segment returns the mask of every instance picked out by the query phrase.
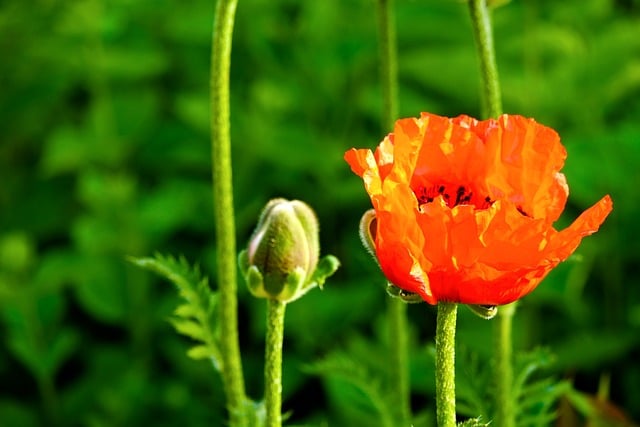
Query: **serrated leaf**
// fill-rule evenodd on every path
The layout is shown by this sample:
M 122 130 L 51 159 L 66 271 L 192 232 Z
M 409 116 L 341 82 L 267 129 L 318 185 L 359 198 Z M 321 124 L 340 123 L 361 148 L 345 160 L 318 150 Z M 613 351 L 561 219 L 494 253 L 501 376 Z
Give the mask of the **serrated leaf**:
M 388 398 L 383 389 L 381 379 L 377 377 L 375 373 L 371 372 L 359 361 L 354 360 L 347 354 L 337 352 L 328 356 L 323 360 L 307 366 L 308 371 L 328 377 L 338 377 L 358 389 L 363 393 L 376 411 L 382 420 L 380 425 L 393 425 L 393 420 L 391 419 L 392 409 L 388 404 L 394 400 Z
M 212 354 L 209 348 L 203 345 L 198 345 L 191 348 L 187 351 L 187 356 L 191 358 L 196 360 L 200 360 L 210 358 L 216 356 Z
M 184 320 L 173 318 L 170 321 L 178 333 L 182 334 L 191 338 L 198 341 L 204 341 L 206 340 L 205 336 L 206 334 L 201 326 L 197 323 L 193 321 L 188 320 Z
M 178 317 L 184 318 L 188 318 L 195 317 L 197 314 L 197 310 L 193 310 L 195 309 L 189 304 L 182 304 L 177 307 L 174 311 L 174 315 Z
M 477 418 L 469 419 L 463 422 L 457 424 L 458 427 L 487 427 L 491 424 L 488 422 L 483 422 L 480 417 Z
M 154 258 L 129 258 L 131 262 L 143 268 L 150 270 L 174 283 L 180 296 L 186 301 L 175 309 L 173 317 L 169 319 L 178 333 L 185 335 L 201 343 L 190 349 L 187 353 L 189 357 L 196 359 L 210 358 L 217 370 L 221 370 L 220 359 L 220 354 L 217 344 L 215 322 L 216 295 L 209 287 L 207 278 L 202 276 L 197 266 L 191 267 L 183 256 L 177 259 L 171 256 L 163 256 L 157 253 Z

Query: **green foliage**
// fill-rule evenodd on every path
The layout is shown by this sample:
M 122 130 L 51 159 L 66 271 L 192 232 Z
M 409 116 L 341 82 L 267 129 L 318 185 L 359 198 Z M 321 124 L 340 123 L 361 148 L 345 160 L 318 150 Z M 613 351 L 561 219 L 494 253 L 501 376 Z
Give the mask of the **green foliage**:
M 178 333 L 186 336 L 199 343 L 188 350 L 187 355 L 194 359 L 209 359 L 217 371 L 222 371 L 222 361 L 218 343 L 219 330 L 216 328 L 217 322 L 216 306 L 217 300 L 216 294 L 210 290 L 207 278 L 202 277 L 198 266 L 190 267 L 184 256 L 177 259 L 171 256 L 163 256 L 157 253 L 154 258 L 131 258 L 130 261 L 139 266 L 155 273 L 174 283 L 181 297 L 185 302 L 177 307 L 170 321 Z
M 127 254 L 138 258 L 153 252 L 180 253 L 215 272 L 210 171 L 208 75 L 214 2 L 202 0 L 180 3 L 114 0 L 5 1 L 0 3 L 0 253 L 0 424 L 12 426 L 71 425 L 104 426 L 147 425 L 226 425 L 222 384 L 209 364 L 184 357 L 185 342 L 166 325 L 166 318 L 202 325 L 188 308 L 176 314 L 176 294 L 170 287 L 157 285 L 155 277 L 123 260 Z M 300 367 L 339 353 L 372 378 L 377 399 L 385 399 L 386 352 L 375 329 L 385 305 L 384 280 L 357 238 L 358 221 L 371 202 L 341 157 L 351 147 L 374 147 L 389 130 L 381 128 L 376 20 L 372 0 L 322 1 L 240 1 L 234 33 L 231 84 L 234 191 L 238 242 L 247 242 L 263 203 L 274 197 L 305 200 L 318 212 L 322 252 L 335 254 L 343 265 L 323 292 L 312 292 L 288 309 L 285 339 L 283 402 L 291 425 L 363 425 L 377 409 L 359 387 L 335 375 L 312 376 Z M 560 229 L 606 192 L 612 195 L 615 209 L 599 233 L 584 240 L 575 259 L 561 265 L 521 304 L 513 326 L 516 351 L 545 346 L 557 357 L 554 364 L 529 376 L 523 390 L 548 377 L 571 380 L 572 390 L 542 382 L 539 386 L 562 396 L 561 405 L 521 400 L 534 422 L 537 414 L 556 414 L 559 422 L 595 423 L 599 413 L 626 413 L 626 420 L 640 421 L 640 364 L 640 277 L 637 270 L 640 239 L 638 178 L 640 159 L 640 83 L 638 75 L 640 5 L 637 0 L 533 1 L 511 1 L 492 11 L 505 111 L 528 115 L 558 131 L 569 152 L 564 170 L 571 190 L 566 213 L 558 224 Z M 479 115 L 477 64 L 465 3 L 447 0 L 422 1 L 396 0 L 400 113 L 404 118 L 425 111 L 454 116 L 462 113 Z M 421 345 L 411 344 L 411 384 L 415 426 L 433 426 L 433 363 L 423 345 L 433 341 L 434 313 L 426 304 L 409 306 L 410 320 Z M 472 355 L 458 361 L 459 391 L 465 389 L 471 363 L 476 394 L 488 393 L 492 325 L 460 309 L 458 339 Z M 263 306 L 239 286 L 240 331 L 248 394 L 256 397 L 261 389 L 264 325 Z M 464 413 L 488 423 L 492 411 L 467 392 L 459 393 Z M 611 393 L 605 400 L 594 397 L 602 373 L 610 373 Z M 207 355 L 212 350 L 198 339 L 191 356 Z
M 393 395 L 394 391 L 389 388 L 388 378 L 391 371 L 388 366 L 380 365 L 371 359 L 371 355 L 379 352 L 388 350 L 379 348 L 359 338 L 353 338 L 347 352 L 337 351 L 312 364 L 308 365 L 308 371 L 324 376 L 329 383 L 329 387 L 337 394 L 335 403 L 341 405 L 345 418 L 341 422 L 345 424 L 352 422 L 361 422 L 373 426 L 391 427 L 398 424 L 393 418 L 394 410 L 390 405 L 394 400 Z
M 472 418 L 474 419 L 469 419 L 463 422 L 459 423 L 458 424 L 459 427 L 489 427 L 490 423 L 488 423 L 482 422 L 480 418 Z
M 545 350 L 539 349 L 534 351 L 522 354 L 517 358 L 514 368 L 514 377 L 511 396 L 517 417 L 516 424 L 520 426 L 539 427 L 551 425 L 558 416 L 557 409 L 560 399 L 568 394 L 571 389 L 570 383 L 566 381 L 558 381 L 551 377 L 540 377 L 540 371 L 547 369 L 552 365 L 553 359 L 549 352 Z M 458 409 L 459 413 L 469 416 L 476 416 L 480 415 L 481 419 L 490 420 L 494 418 L 495 411 L 493 394 L 495 385 L 492 370 L 485 367 L 492 361 L 482 360 L 475 354 L 471 353 L 467 350 L 458 353 L 458 370 L 457 387 Z

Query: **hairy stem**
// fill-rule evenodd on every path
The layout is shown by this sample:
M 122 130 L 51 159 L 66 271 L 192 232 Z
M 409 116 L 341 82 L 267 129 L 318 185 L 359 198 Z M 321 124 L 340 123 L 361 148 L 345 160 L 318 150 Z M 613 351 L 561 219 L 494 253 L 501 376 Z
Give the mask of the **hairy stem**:
M 266 427 L 278 427 L 282 426 L 281 411 L 282 373 L 282 355 L 283 343 L 284 321 L 286 303 L 273 299 L 267 299 L 267 312 L 265 362 L 265 395 L 266 417 Z
M 494 46 L 490 16 L 487 4 L 487 0 L 469 0 L 469 7 L 476 46 L 480 62 L 480 66 L 482 81 L 482 114 L 484 118 L 488 117 L 492 117 L 496 118 L 502 114 L 502 102 Z
M 512 391 L 513 381 L 512 352 L 512 322 L 517 302 L 500 307 L 498 312 L 495 333 L 496 345 L 497 349 L 495 366 L 496 388 L 495 400 L 496 410 L 495 419 L 497 427 L 515 427 L 515 416 L 514 399 Z
M 244 383 L 240 355 L 237 318 L 237 290 L 235 224 L 234 217 L 230 139 L 229 75 L 233 27 L 237 0 L 218 0 L 215 11 L 212 40 L 210 87 L 211 93 L 211 133 L 212 155 L 212 177 L 217 255 L 217 278 L 219 289 L 219 303 L 220 311 L 219 324 L 221 329 L 222 375 L 230 418 L 230 425 L 234 427 L 246 426 L 246 421 L 243 409 L 245 398 Z
M 436 347 L 436 402 L 437 406 L 436 413 L 438 427 L 456 427 L 456 420 L 455 381 L 455 335 L 456 327 L 457 307 L 457 303 L 439 302 L 437 306 Z

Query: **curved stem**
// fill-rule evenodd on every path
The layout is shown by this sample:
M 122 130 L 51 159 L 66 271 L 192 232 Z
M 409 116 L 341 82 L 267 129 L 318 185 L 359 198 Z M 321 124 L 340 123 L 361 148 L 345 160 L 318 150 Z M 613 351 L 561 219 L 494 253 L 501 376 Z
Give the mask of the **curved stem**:
M 456 427 L 455 377 L 455 335 L 457 311 L 457 303 L 439 302 L 437 306 L 436 347 L 436 399 L 437 409 L 436 411 L 438 427 Z
M 501 94 L 498 75 L 490 17 L 486 0 L 469 0 L 469 6 L 473 30 L 480 63 L 480 67 L 482 79 L 482 114 L 484 118 L 488 117 L 492 117 L 496 118 L 502 114 L 502 107 Z
M 495 397 L 496 413 L 495 415 L 496 427 L 515 427 L 515 417 L 514 398 L 512 394 L 513 377 L 512 356 L 512 322 L 517 302 L 500 307 L 498 313 L 495 333 L 496 345 L 497 349 L 495 370 L 496 384 L 496 393 Z
M 237 291 L 235 227 L 233 201 L 230 139 L 229 84 L 230 62 L 233 28 L 237 0 L 218 0 L 215 11 L 212 40 L 210 87 L 211 93 L 211 132 L 212 154 L 212 176 L 217 255 L 217 278 L 219 289 L 220 306 L 219 324 L 221 329 L 220 340 L 223 367 L 222 373 L 231 426 L 245 426 L 246 422 L 243 409 L 245 399 L 244 382 L 240 356 L 237 321 Z
M 266 427 L 280 427 L 282 423 L 281 416 L 282 371 L 282 355 L 284 324 L 284 319 L 286 303 L 273 299 L 267 299 L 267 321 L 265 357 L 265 395 L 266 417 Z

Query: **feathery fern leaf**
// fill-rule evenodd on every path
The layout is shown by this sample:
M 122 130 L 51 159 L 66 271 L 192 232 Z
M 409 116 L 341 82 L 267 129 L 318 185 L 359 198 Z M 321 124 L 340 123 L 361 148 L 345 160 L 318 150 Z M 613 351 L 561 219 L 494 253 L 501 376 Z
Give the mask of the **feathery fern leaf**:
M 153 272 L 169 280 L 177 287 L 179 294 L 185 302 L 176 308 L 170 321 L 178 333 L 186 336 L 199 343 L 187 351 L 188 356 L 195 359 L 210 359 L 216 370 L 221 371 L 221 356 L 217 341 L 217 333 L 214 320 L 216 304 L 216 295 L 209 287 L 207 278 L 202 276 L 198 266 L 191 267 L 184 257 L 177 258 L 155 254 L 153 258 L 130 258 L 130 261 L 136 265 Z

